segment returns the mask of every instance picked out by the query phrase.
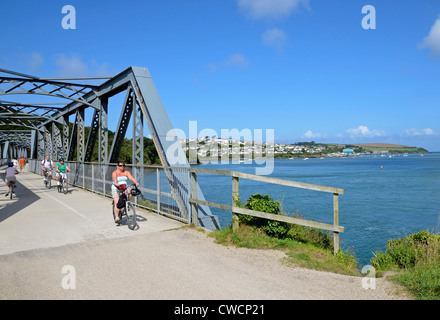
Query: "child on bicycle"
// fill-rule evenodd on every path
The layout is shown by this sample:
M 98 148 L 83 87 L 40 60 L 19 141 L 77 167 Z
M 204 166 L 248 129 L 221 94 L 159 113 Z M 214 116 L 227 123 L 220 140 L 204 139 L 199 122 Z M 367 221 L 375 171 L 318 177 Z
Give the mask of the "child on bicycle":
M 60 157 L 59 162 L 56 166 L 56 178 L 58 182 L 58 185 L 60 185 L 60 179 L 62 173 L 64 175 L 66 170 L 68 171 L 66 172 L 71 172 L 70 168 L 64 163 L 64 159 Z
M 8 164 L 8 168 L 6 169 L 4 174 L 5 176 L 5 180 L 7 184 L 7 191 L 5 195 L 6 196 L 8 196 L 10 191 L 9 187 L 10 188 L 14 188 L 12 187 L 14 186 L 16 181 L 16 176 L 14 175 L 19 174 L 19 173 L 15 167 L 14 166 L 13 162 L 9 162 Z
M 125 170 L 125 163 L 120 161 L 119 160 L 117 169 L 113 171 L 112 175 L 113 183 L 111 188 L 112 192 L 112 196 L 114 200 L 115 223 L 120 223 L 119 211 L 121 211 L 117 208 L 117 204 L 119 200 L 120 193 L 127 185 L 129 179 L 137 186 L 140 184 L 136 181 L 128 170 Z M 128 189 L 129 199 L 131 198 L 130 191 Z

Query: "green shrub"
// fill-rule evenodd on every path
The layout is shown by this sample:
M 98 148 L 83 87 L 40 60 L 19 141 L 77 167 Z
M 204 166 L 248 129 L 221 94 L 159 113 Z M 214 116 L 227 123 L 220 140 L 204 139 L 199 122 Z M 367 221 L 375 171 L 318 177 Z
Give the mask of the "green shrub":
M 427 231 L 420 231 L 420 232 L 401 238 L 388 240 L 385 252 L 375 252 L 375 256 L 372 260 L 373 266 L 377 269 L 390 269 L 390 267 L 396 266 L 400 268 L 410 268 L 416 266 L 417 264 L 432 263 L 437 261 L 439 257 L 440 240 L 440 236 L 432 234 Z
M 379 273 L 383 271 L 393 270 L 401 271 L 395 278 L 398 282 L 402 284 L 419 299 L 440 299 L 440 236 L 432 234 L 427 231 L 422 231 L 402 238 L 389 240 L 387 243 L 385 252 L 377 251 L 371 261 L 372 264 Z
M 283 239 L 287 237 L 290 227 L 289 223 L 275 221 L 246 215 L 239 215 L 240 221 L 248 225 L 264 230 L 268 235 Z M 261 195 L 257 193 L 252 195 L 251 196 L 242 207 L 248 209 L 278 215 L 282 214 L 281 208 L 281 204 L 279 201 L 275 202 L 269 195 Z
M 264 231 L 267 235 L 281 239 L 290 239 L 305 243 L 311 243 L 325 249 L 333 250 L 333 242 L 329 233 L 321 230 L 287 223 L 288 222 L 281 222 L 245 215 L 239 215 L 240 222 L 253 227 Z M 257 193 L 252 195 L 243 205 L 238 198 L 235 202 L 236 206 L 252 210 L 269 213 L 277 215 L 285 215 L 280 201 L 275 201 L 268 195 L 262 195 Z M 303 218 L 297 215 L 296 218 Z

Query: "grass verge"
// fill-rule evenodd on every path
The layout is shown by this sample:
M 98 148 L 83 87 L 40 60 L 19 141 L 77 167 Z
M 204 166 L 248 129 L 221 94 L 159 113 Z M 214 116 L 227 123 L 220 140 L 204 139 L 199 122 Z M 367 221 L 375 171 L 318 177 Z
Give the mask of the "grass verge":
M 210 236 L 215 238 L 216 243 L 228 246 L 231 245 L 254 249 L 273 249 L 285 251 L 286 255 L 283 262 L 289 266 L 293 266 L 354 276 L 360 276 L 360 272 L 357 268 L 357 262 L 354 256 L 348 252 L 344 252 L 340 250 L 338 254 L 334 255 L 332 250 L 319 247 L 313 244 L 301 242 L 288 238 L 282 239 L 267 235 L 267 233 L 257 228 L 243 224 L 241 224 L 238 230 L 235 234 L 230 227 L 210 233 Z
M 375 253 L 375 257 L 371 261 L 378 275 L 391 270 L 398 273 L 389 279 L 397 282 L 407 288 L 410 293 L 417 299 L 422 300 L 440 300 L 440 236 L 432 234 L 427 231 L 421 231 L 419 232 L 402 238 L 389 240 L 385 252 L 379 251 Z

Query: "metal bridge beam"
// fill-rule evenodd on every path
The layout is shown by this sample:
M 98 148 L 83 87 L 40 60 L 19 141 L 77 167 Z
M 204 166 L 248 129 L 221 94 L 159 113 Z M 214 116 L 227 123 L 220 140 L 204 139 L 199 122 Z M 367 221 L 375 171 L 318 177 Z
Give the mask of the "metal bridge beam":
M 99 121 L 99 138 L 98 163 L 104 163 L 107 161 L 108 153 L 108 98 L 104 97 L 98 98 L 100 106 Z
M 126 133 L 131 116 L 133 112 L 133 106 L 135 102 L 134 94 L 131 86 L 127 91 L 125 98 L 124 104 L 121 112 L 113 141 L 108 162 L 111 163 L 117 163 L 120 152 Z
M 81 84 L 65 81 L 69 79 L 46 79 L 1 69 L 0 72 L 8 73 L 14 76 L 0 77 L 0 95 L 11 95 L 31 94 L 52 97 L 68 101 L 62 108 L 48 107 L 49 104 L 38 105 L 21 103 L 0 103 L 0 126 L 8 125 L 21 126 L 36 130 L 30 138 L 31 154 L 37 153 L 41 160 L 46 153 L 56 158 L 62 155 L 66 159 L 82 162 L 90 160 L 98 138 L 99 159 L 100 163 L 117 161 L 131 118 L 133 127 L 132 162 L 139 165 L 143 163 L 143 125 L 145 120 L 163 166 L 179 166 L 188 168 L 189 164 L 174 132 L 173 127 L 158 94 L 147 68 L 130 67 L 100 85 Z M 187 217 L 191 217 L 188 199 L 190 190 L 186 183 L 188 176 L 174 170 L 166 169 L 166 174 L 172 189 L 172 193 L 182 213 Z M 113 96 L 126 90 L 125 99 L 110 152 L 108 152 L 108 99 Z M 212 215 L 208 207 L 198 205 L 200 225 L 213 229 L 219 228 L 217 218 Z M 86 141 L 84 117 L 86 108 L 93 108 L 94 112 L 89 134 Z M 70 115 L 76 115 L 72 130 L 69 129 L 69 119 Z M 197 199 L 204 200 L 202 192 L 197 186 Z M 138 181 L 142 179 L 143 173 L 134 172 L 139 176 Z M 3 155 L 10 148 L 3 147 Z M 36 144 L 39 150 L 34 150 Z

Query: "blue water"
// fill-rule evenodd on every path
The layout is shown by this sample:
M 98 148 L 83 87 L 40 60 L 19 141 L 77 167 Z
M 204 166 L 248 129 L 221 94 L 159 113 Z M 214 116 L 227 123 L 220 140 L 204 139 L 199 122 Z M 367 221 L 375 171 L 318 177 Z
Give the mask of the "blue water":
M 345 189 L 344 194 L 339 196 L 339 224 L 345 227 L 345 232 L 341 234 L 341 248 L 353 250 L 361 265 L 368 264 L 375 251 L 385 249 L 387 240 L 404 236 L 423 230 L 438 232 L 440 227 L 440 152 L 422 155 L 367 156 L 342 158 L 275 160 L 271 177 Z M 333 194 L 282 186 L 240 179 L 240 197 L 244 201 L 253 193 L 269 194 L 273 199 L 282 201 L 284 210 L 290 214 L 300 214 L 303 218 L 333 224 Z M 198 179 L 206 200 L 231 205 L 232 178 L 219 176 L 199 174 Z M 255 174 L 256 164 L 211 164 L 201 165 L 202 168 L 224 169 Z M 221 226 L 225 227 L 231 224 L 231 213 L 223 210 L 211 209 L 218 216 Z

